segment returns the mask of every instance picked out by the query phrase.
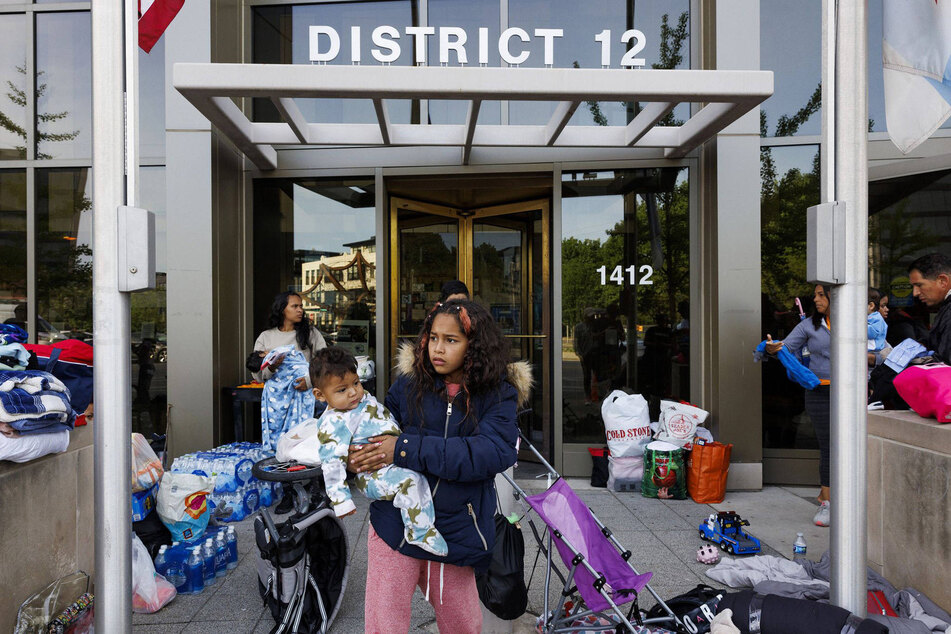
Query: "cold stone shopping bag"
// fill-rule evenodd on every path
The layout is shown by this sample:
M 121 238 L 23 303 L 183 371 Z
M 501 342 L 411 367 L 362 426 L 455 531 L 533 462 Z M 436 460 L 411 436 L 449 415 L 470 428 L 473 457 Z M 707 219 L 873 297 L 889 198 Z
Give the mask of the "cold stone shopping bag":
M 724 500 L 731 453 L 733 445 L 716 442 L 706 442 L 701 439 L 693 444 L 693 448 L 687 459 L 687 489 L 690 496 L 696 503 L 720 503 Z
M 655 441 L 648 444 L 644 450 L 644 468 L 641 492 L 644 497 L 667 499 L 687 499 L 687 494 L 683 450 L 676 446 L 663 441 Z
M 650 441 L 650 417 L 647 401 L 639 394 L 628 394 L 620 390 L 615 390 L 604 399 L 601 410 L 610 455 L 616 458 L 642 455 L 644 446 Z
M 614 485 L 621 480 L 629 484 L 638 482 L 641 475 L 644 446 L 650 441 L 651 435 L 648 402 L 639 394 L 628 394 L 620 390 L 615 390 L 603 401 L 601 409 L 610 456 L 608 465 L 609 473 L 608 487 L 616 490 Z

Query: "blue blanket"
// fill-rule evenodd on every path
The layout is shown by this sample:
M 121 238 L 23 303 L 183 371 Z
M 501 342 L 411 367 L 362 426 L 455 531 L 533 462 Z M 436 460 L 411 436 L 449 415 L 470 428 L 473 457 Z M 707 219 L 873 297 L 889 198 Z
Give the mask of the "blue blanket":
M 797 358 L 783 346 L 776 355 L 776 356 L 786 369 L 788 378 L 793 381 L 799 384 L 806 389 L 811 390 L 815 389 L 820 383 L 818 377 L 810 370 L 801 364 Z M 767 342 L 763 341 L 756 348 L 754 352 L 754 361 L 759 361 L 767 354 L 765 350 Z
M 314 416 L 315 398 L 311 389 L 300 391 L 295 389 L 294 384 L 297 379 L 308 375 L 309 365 L 302 352 L 292 345 L 277 348 L 267 355 L 284 353 L 285 357 L 275 373 L 264 385 L 262 397 L 262 445 L 273 453 L 276 452 L 277 441 L 284 432 L 301 422 Z
M 35 371 L 9 371 L 0 371 L 0 422 L 5 422 L 22 434 L 48 433 L 73 428 L 76 416 L 70 405 L 70 394 L 67 388 L 54 376 L 45 372 Z

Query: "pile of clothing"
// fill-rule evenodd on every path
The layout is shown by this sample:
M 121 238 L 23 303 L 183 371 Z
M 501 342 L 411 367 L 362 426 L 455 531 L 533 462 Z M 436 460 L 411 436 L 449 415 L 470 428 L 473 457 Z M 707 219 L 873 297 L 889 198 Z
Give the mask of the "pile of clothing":
M 69 435 L 74 426 L 76 415 L 70 404 L 70 392 L 62 382 L 51 374 L 35 370 L 1 370 L 0 375 L 0 460 L 23 462 L 46 455 L 65 451 L 69 443 Z

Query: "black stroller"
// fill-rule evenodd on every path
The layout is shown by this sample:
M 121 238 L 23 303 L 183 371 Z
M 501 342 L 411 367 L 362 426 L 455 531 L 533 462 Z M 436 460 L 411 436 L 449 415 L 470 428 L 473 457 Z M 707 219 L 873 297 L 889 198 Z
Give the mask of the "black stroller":
M 253 474 L 261 480 L 282 482 L 294 497 L 294 513 L 285 521 L 277 526 L 267 509 L 262 509 L 254 519 L 255 538 L 261 555 L 258 564 L 259 591 L 276 622 L 270 634 L 310 634 L 327 632 L 338 612 L 348 580 L 349 554 L 346 534 L 341 523 L 335 515 L 323 488 L 322 474 L 319 467 L 308 467 L 295 463 L 279 462 L 273 457 L 254 464 Z

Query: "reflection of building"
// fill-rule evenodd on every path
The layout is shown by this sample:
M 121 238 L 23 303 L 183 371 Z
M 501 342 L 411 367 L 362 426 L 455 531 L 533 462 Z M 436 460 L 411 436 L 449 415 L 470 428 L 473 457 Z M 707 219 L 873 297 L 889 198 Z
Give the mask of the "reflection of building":
M 339 322 L 352 317 L 351 313 L 356 305 L 365 304 L 373 315 L 375 311 L 376 267 L 375 236 L 366 240 L 344 244 L 349 249 L 346 253 L 336 254 L 323 253 L 318 259 L 301 263 L 301 290 L 305 311 L 321 331 L 328 334 L 335 333 Z

